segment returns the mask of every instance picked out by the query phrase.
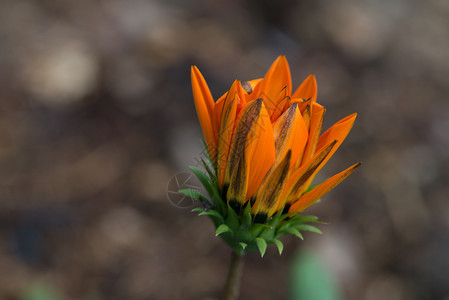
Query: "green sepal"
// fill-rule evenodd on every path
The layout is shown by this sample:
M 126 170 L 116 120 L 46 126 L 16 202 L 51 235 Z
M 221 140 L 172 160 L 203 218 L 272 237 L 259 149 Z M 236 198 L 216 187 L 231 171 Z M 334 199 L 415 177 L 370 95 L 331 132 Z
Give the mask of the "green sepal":
M 306 216 L 300 215 L 296 212 L 292 212 L 294 213 L 283 214 L 280 219 L 282 220 L 280 221 L 290 222 L 295 221 L 300 221 L 304 223 L 305 222 L 320 223 L 324 224 L 325 223 L 317 220 L 319 219 L 315 216 L 309 215 Z
M 303 236 L 302 235 L 298 229 L 291 227 L 292 228 L 288 228 L 287 231 L 287 232 L 296 236 L 302 240 L 304 240 Z
M 321 234 L 322 234 L 322 231 L 316 227 L 311 225 L 306 224 L 302 224 L 294 227 L 300 231 L 307 231 L 316 233 Z
M 199 212 L 199 216 L 205 215 L 210 216 L 216 217 L 220 223 L 224 223 L 224 219 L 223 216 L 216 211 L 214 210 L 207 210 L 209 211 L 204 211 L 200 213 Z
M 209 165 L 201 158 L 202 165 L 203 165 L 205 169 L 208 174 L 210 179 L 214 182 L 216 177 L 216 176 L 212 170 L 211 170 Z
M 282 254 L 284 247 L 283 243 L 280 240 L 276 239 L 274 240 L 273 241 L 273 242 L 276 246 L 278 250 L 280 256 Z
M 265 228 L 269 228 L 271 227 L 265 224 L 256 223 L 251 225 L 250 233 L 253 239 L 254 239 L 260 235 Z
M 266 243 L 265 239 L 259 237 L 255 239 L 258 249 L 261 255 L 261 257 L 263 257 L 266 251 L 267 247 L 267 241 Z
M 206 197 L 196 190 L 194 189 L 181 189 L 177 191 L 179 192 L 178 193 L 182 194 L 191 198 L 197 200 L 207 199 L 207 197 Z
M 277 212 L 272 218 L 271 217 L 270 224 L 273 228 L 277 228 L 282 220 L 283 220 L 282 218 L 283 214 L 282 216 L 282 211 Z
M 211 197 L 214 195 L 212 186 L 209 179 L 201 170 L 193 166 L 190 166 L 189 168 L 195 175 L 200 181 L 202 184 L 204 186 Z
M 288 218 L 293 217 L 298 215 L 298 212 L 291 212 L 293 213 L 282 214 L 280 220 L 281 218 L 281 222 L 282 221 Z
M 218 225 L 224 223 L 224 220 L 221 214 L 214 210 L 206 210 L 202 208 L 198 207 L 193 209 L 192 208 L 192 212 L 196 212 L 200 213 L 197 215 L 200 216 L 207 215 L 211 220 L 214 223 L 215 227 L 220 226 Z
M 230 228 L 231 228 L 234 230 L 238 229 L 240 225 L 239 218 L 239 217 L 233 208 L 230 207 L 228 203 L 227 207 L 227 211 L 226 224 L 228 224 Z
M 207 211 L 206 210 L 202 208 L 198 207 L 194 208 L 190 211 L 194 212 L 198 212 L 199 213 Z
M 215 166 L 215 165 L 210 156 L 208 151 L 208 147 L 207 143 L 203 140 L 202 139 L 202 143 L 206 152 L 205 158 L 210 166 L 214 166 Z M 214 168 L 214 170 L 216 170 L 215 167 Z
M 289 228 L 294 227 L 296 227 L 305 223 L 316 223 L 325 224 L 322 222 L 318 221 L 316 217 L 312 216 L 301 216 L 297 215 L 289 219 L 285 220 L 280 224 L 282 224 L 277 231 L 278 237 L 286 233 L 288 233 Z
M 195 175 L 200 181 L 210 196 L 212 203 L 214 207 L 219 209 L 219 212 L 223 212 L 226 210 L 224 201 L 222 200 L 218 190 L 218 186 L 217 181 L 215 175 L 210 178 L 209 178 L 199 169 L 195 167 L 191 166 L 189 168 Z
M 276 232 L 275 227 L 271 226 L 268 223 L 267 226 L 263 229 L 259 235 L 262 238 L 268 241 L 274 239 Z
M 252 221 L 251 210 L 251 206 L 248 201 L 244 208 L 243 213 L 241 217 L 241 224 L 242 222 L 241 228 L 248 228 L 248 230 L 251 226 Z
M 290 220 L 290 222 L 303 223 L 310 222 L 308 223 L 313 223 L 326 224 L 323 222 L 318 220 L 318 218 L 314 216 L 302 216 L 298 215 L 294 217 Z
M 221 224 L 216 230 L 216 236 L 220 235 L 221 234 L 227 232 L 231 232 L 229 233 L 233 234 L 233 230 L 227 225 L 225 224 Z

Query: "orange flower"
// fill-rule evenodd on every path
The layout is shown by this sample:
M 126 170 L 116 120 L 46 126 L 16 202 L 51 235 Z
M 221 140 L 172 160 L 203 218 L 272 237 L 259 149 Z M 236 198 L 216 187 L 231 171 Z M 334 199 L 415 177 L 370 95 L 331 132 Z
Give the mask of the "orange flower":
M 206 142 L 208 152 L 214 166 L 218 189 L 221 194 L 221 199 L 238 212 L 249 201 L 256 222 L 262 223 L 279 211 L 293 213 L 302 211 L 315 202 L 351 174 L 360 164 L 356 164 L 330 178 L 312 189 L 310 187 L 315 176 L 332 156 L 344 140 L 351 129 L 356 117 L 355 113 L 336 123 L 323 134 L 321 133 L 325 108 L 316 102 L 317 96 L 317 87 L 314 75 L 308 76 L 297 89 L 293 92 L 289 67 L 285 56 L 279 56 L 263 78 L 242 83 L 236 80 L 227 92 L 215 102 L 203 77 L 197 67 L 191 66 L 191 76 L 194 100 L 199 119 Z

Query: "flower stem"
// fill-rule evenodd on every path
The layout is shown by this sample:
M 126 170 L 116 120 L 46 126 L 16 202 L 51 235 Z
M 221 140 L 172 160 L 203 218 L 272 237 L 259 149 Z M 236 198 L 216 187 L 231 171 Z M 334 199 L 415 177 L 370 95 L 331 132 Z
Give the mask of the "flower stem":
M 232 250 L 232 253 L 229 270 L 228 276 L 223 297 L 223 300 L 234 300 L 238 299 L 243 266 L 243 255 L 239 254 Z

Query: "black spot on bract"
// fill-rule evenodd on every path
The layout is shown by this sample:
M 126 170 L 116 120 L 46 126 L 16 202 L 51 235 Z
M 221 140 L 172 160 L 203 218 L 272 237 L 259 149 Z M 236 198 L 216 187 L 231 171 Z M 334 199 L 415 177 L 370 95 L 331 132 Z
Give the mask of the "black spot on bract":
M 223 186 L 221 195 L 222 199 L 222 200 L 226 202 L 227 198 L 227 192 L 229 188 L 229 184 L 228 183 L 224 183 Z
M 255 204 L 256 200 L 256 198 L 255 197 L 251 197 L 249 200 L 250 205 L 253 206 Z
M 235 200 L 231 199 L 229 201 L 229 206 L 238 214 L 240 214 L 241 208 L 242 208 L 242 204 L 239 202 Z
M 287 203 L 288 204 L 285 204 L 282 214 L 287 214 L 289 209 L 291 205 Z
M 266 219 L 267 221 L 268 215 L 265 213 L 259 213 L 255 215 L 254 219 L 254 223 L 265 223 Z

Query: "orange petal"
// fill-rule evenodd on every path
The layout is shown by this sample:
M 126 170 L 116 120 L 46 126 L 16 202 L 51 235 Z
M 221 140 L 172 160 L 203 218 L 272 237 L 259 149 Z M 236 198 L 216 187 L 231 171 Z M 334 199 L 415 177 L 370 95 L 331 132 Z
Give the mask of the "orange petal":
M 321 148 L 328 144 L 329 142 L 334 140 L 338 140 L 341 144 L 351 129 L 357 116 L 357 113 L 353 113 L 339 121 L 332 126 L 324 133 L 322 135 L 319 139 L 318 143 L 317 148 Z
M 314 102 L 312 98 L 308 98 L 310 99 L 305 100 L 300 103 L 297 104 L 301 104 L 299 106 L 299 108 L 301 112 L 301 114 L 304 114 L 305 108 L 306 110 L 307 106 L 312 110 L 312 105 L 315 101 Z
M 306 127 L 308 131 L 310 127 L 311 113 L 311 109 L 310 104 L 307 104 L 304 109 L 305 110 L 301 112 L 302 114 L 303 119 L 306 126 Z
M 286 88 L 282 89 L 278 97 L 280 97 L 277 99 L 283 99 L 279 101 L 278 100 L 276 105 L 271 113 L 270 118 L 273 124 L 276 121 L 282 113 L 283 114 L 286 109 L 291 106 L 291 100 L 289 96 L 288 96 L 286 92 Z
M 209 154 L 213 160 L 215 157 L 216 141 L 214 135 L 212 124 L 212 118 L 213 114 L 214 102 L 212 96 L 208 87 L 202 75 L 196 66 L 191 66 L 191 74 L 192 88 L 195 105 L 198 116 L 200 123 L 207 145 Z
M 337 150 L 343 142 L 347 136 L 353 125 L 357 115 L 355 112 L 354 114 L 350 115 L 336 123 L 323 134 L 319 139 L 316 149 L 320 149 L 327 146 L 335 140 L 337 140 L 337 142 L 328 156 L 321 164 L 318 169 L 317 172 L 321 169 Z
M 229 153 L 229 151 L 234 130 L 237 112 L 238 101 L 237 92 L 237 88 L 240 84 L 240 81 L 235 81 L 231 87 L 223 103 L 222 109 L 222 113 L 220 119 L 220 123 L 218 145 L 217 167 L 218 179 L 219 187 L 222 188 L 223 184 L 224 176 Z
M 256 192 L 265 176 L 275 162 L 275 145 L 272 125 L 267 111 L 263 102 L 262 104 L 259 116 L 253 128 L 249 137 L 248 145 L 250 152 L 248 159 L 250 168 L 247 196 L 247 200 Z M 262 101 L 261 99 L 253 101 Z
M 291 98 L 302 98 L 308 100 L 306 99 L 312 98 L 317 99 L 317 86 L 316 79 L 313 73 L 305 79 L 294 93 Z
M 273 112 L 279 101 L 281 101 L 284 97 L 279 98 L 279 94 L 282 89 L 286 88 L 286 95 L 290 95 L 292 90 L 291 85 L 291 76 L 287 60 L 286 60 L 285 56 L 279 56 L 276 60 L 272 65 L 266 74 L 262 82 L 261 91 L 261 96 L 263 100 L 269 114 L 271 116 Z
M 279 207 L 276 209 L 283 209 L 284 205 L 290 206 L 294 200 L 298 199 L 299 197 L 309 185 L 310 179 L 316 171 L 319 166 L 328 155 L 337 142 L 335 141 L 330 144 L 319 152 L 310 160 L 300 168 L 291 174 L 288 179 L 282 196 L 282 200 Z
M 251 139 L 250 135 L 252 130 L 254 132 L 262 107 L 262 99 L 251 102 L 242 111 L 242 115 L 238 121 L 237 126 L 235 130 L 235 134 L 233 135 L 224 175 L 224 180 L 223 191 L 227 193 L 227 189 L 231 181 L 231 177 L 234 171 L 238 166 L 245 152 L 250 152 L 248 145 L 248 140 Z M 248 159 L 250 160 L 251 153 L 249 153 Z M 242 195 L 243 199 L 246 195 Z
M 257 80 L 253 80 L 249 81 L 252 87 L 252 93 L 246 95 L 246 101 L 248 102 L 252 101 L 261 97 L 261 91 L 263 79 L 255 79 Z
M 315 102 L 312 102 L 312 109 L 310 117 L 309 133 L 309 137 L 308 142 L 306 146 L 302 160 L 302 165 L 306 162 L 316 153 L 317 145 L 322 128 L 324 117 L 325 111 L 324 107 L 320 105 Z
M 220 124 L 220 120 L 224 103 L 225 100 L 228 94 L 228 92 L 227 92 L 221 96 L 215 103 L 213 115 L 212 119 L 212 123 L 214 130 L 214 134 L 216 137 L 217 145 L 218 143 L 218 135 Z
M 349 176 L 354 170 L 362 164 L 358 163 L 330 178 L 302 196 L 290 207 L 289 212 L 300 212 L 302 211 L 311 205 Z
M 275 165 L 281 162 L 287 152 L 291 150 L 291 168 L 295 164 L 304 150 L 307 141 L 308 133 L 302 117 L 298 108 L 297 103 L 293 103 L 273 125 L 273 129 L 275 141 L 276 159 Z
M 291 156 L 291 151 L 288 151 L 281 163 L 269 173 L 264 181 L 260 187 L 257 193 L 256 201 L 252 207 L 252 213 L 256 215 L 256 220 L 263 219 L 259 221 L 263 222 L 275 212 L 279 200 L 286 180 L 289 168 Z

